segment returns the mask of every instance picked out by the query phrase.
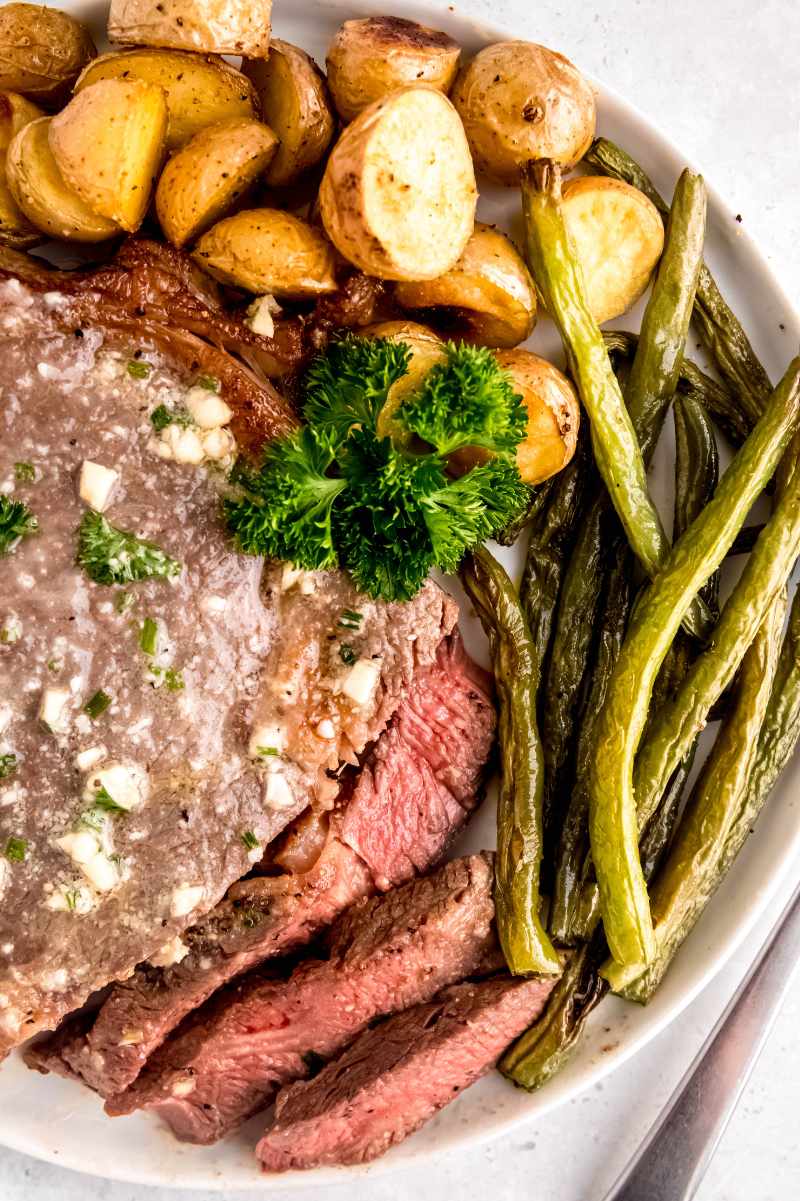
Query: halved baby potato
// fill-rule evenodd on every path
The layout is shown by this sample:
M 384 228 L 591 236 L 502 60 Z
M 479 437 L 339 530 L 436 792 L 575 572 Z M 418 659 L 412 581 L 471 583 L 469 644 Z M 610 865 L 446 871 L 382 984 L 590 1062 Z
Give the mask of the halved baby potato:
M 525 440 L 517 447 L 516 462 L 522 479 L 529 485 L 536 485 L 562 470 L 570 461 L 576 449 L 580 418 L 579 400 L 571 383 L 555 366 L 532 352 L 517 349 L 496 351 L 495 356 L 499 364 L 509 376 L 515 390 L 521 395 L 529 416 Z M 481 448 L 468 447 L 452 456 L 452 464 L 458 471 L 465 471 L 490 458 L 490 454 Z
M 344 131 L 329 157 L 320 191 L 321 216 L 327 234 L 344 257 L 366 273 L 385 279 L 404 280 L 432 279 L 449 271 L 461 255 L 473 230 L 477 191 L 473 167 L 463 127 L 449 99 L 428 84 L 401 89 L 367 107 Z
M 277 150 L 278 139 L 269 127 L 251 118 L 234 118 L 220 122 L 201 131 L 171 157 L 161 174 L 155 198 L 157 216 L 165 235 L 174 245 L 181 247 L 194 240 L 218 220 L 255 181 L 267 167 Z
M 55 239 L 86 243 L 105 241 L 119 232 L 119 225 L 94 213 L 63 179 L 50 148 L 49 135 L 52 118 L 44 117 L 28 123 L 16 136 L 9 147 L 6 164 L 9 187 L 18 206 L 31 223 L 44 233 Z
M 27 219 L 15 200 L 8 184 L 6 164 L 9 145 L 20 130 L 32 121 L 43 115 L 37 106 L 20 95 L 13 92 L 0 92 L 0 244 L 24 250 L 42 240 L 40 231 Z
M 511 241 L 502 233 L 488 225 L 478 222 L 459 260 L 447 273 L 433 280 L 397 283 L 395 297 L 403 309 L 444 309 L 450 334 L 465 340 L 491 347 L 514 347 L 531 335 L 536 319 L 536 297 L 533 283 L 526 265 Z
M 320 161 L 327 149 L 334 134 L 335 125 L 324 78 L 312 58 L 301 49 L 279 39 L 272 39 L 268 59 L 248 61 L 243 64 L 243 72 L 253 84 L 257 92 L 264 120 L 277 135 L 280 145 L 267 173 L 266 180 L 271 187 L 286 187 Z
M 590 309 L 598 324 L 625 313 L 642 295 L 663 250 L 664 230 L 660 214 L 648 197 L 627 183 L 605 177 L 586 176 L 566 181 L 562 193 L 562 207 L 565 223 L 575 246 L 582 269 Z
M 253 58 L 266 57 L 269 51 L 272 0 L 111 0 L 108 22 L 108 35 L 111 42 L 245 56 Z
M 0 6 L 0 88 L 20 93 L 48 107 L 55 107 L 66 100 L 77 77 L 86 64 L 96 56 L 96 48 L 86 27 L 65 12 L 39 4 L 9 3 Z
M 446 354 L 443 342 L 433 330 L 426 326 L 415 322 L 398 320 L 374 324 L 359 331 L 362 336 L 406 343 L 411 353 L 407 373 L 391 387 L 378 419 L 378 432 L 383 436 L 393 436 L 400 440 L 408 436 L 404 431 L 393 429 L 392 418 L 407 396 L 416 391 L 424 378 L 435 364 L 444 360 Z
M 336 34 L 329 48 L 326 61 L 328 82 L 336 109 L 344 121 L 351 121 L 370 104 L 403 86 L 420 82 L 430 84 L 445 93 L 449 92 L 457 72 L 461 48 L 449 35 L 407 19 L 388 16 L 375 16 L 345 21 Z
M 270 294 L 279 298 L 300 300 L 336 290 L 334 248 L 315 228 L 288 213 L 275 209 L 262 208 L 242 211 L 219 222 L 200 238 L 192 257 L 217 281 L 258 294 Z
M 240 72 L 220 58 L 164 49 L 133 49 L 104 55 L 98 58 L 83 71 L 75 86 L 76 93 L 104 79 L 137 79 L 160 86 L 165 93 L 169 119 L 166 146 L 171 151 L 183 145 L 201 129 L 225 119 L 259 116 L 258 100 L 252 83 Z
M 152 188 L 162 162 L 167 124 L 167 105 L 161 87 L 135 79 L 109 79 L 100 81 L 80 91 L 63 111 L 53 118 L 50 128 L 50 145 L 58 167 L 67 183 L 92 210 L 130 232 L 137 230 L 146 213 Z

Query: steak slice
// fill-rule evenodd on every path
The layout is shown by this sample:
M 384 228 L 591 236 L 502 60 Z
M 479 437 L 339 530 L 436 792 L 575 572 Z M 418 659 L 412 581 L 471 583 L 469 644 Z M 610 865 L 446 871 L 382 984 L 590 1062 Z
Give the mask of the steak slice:
M 431 998 L 444 986 L 477 972 L 497 950 L 492 896 L 493 874 L 492 856 L 486 853 L 446 864 L 432 876 L 413 881 L 389 893 L 359 902 L 333 928 L 329 959 L 304 961 L 285 983 L 251 977 L 224 993 L 198 1012 L 152 1058 L 136 1082 L 123 1095 L 108 1101 L 105 1110 L 114 1115 L 154 1107 L 182 1140 L 207 1144 L 221 1137 L 268 1104 L 281 1083 L 305 1076 L 316 1057 L 329 1058 L 376 1017 Z
M 364 831 L 370 822 L 380 824 L 386 831 L 373 861 L 371 840 L 363 838 L 366 863 L 338 835 L 340 818 L 334 814 L 331 833 L 320 860 L 309 872 L 293 877 L 255 877 L 238 882 L 214 911 L 182 936 L 189 953 L 178 963 L 163 969 L 143 964 L 129 979 L 115 984 L 90 1030 L 55 1032 L 51 1039 L 31 1048 L 25 1059 L 34 1069 L 78 1076 L 104 1096 L 120 1093 L 137 1077 L 148 1058 L 182 1019 L 230 980 L 268 958 L 300 947 L 356 900 L 374 891 L 376 870 L 382 881 L 408 879 L 412 863 L 421 871 L 438 862 L 475 803 L 493 739 L 495 717 L 485 676 L 469 659 L 457 631 L 441 643 L 434 664 L 416 674 L 389 729 L 374 746 L 343 814 L 355 809 L 351 830 Z M 418 723 L 416 714 L 449 712 L 455 705 L 460 711 L 453 728 L 461 734 L 459 746 L 434 723 Z M 413 794 L 413 814 L 409 818 L 409 798 L 402 786 L 413 754 L 423 785 Z M 375 766 L 385 740 L 392 738 L 392 755 L 382 757 L 380 772 Z M 462 807 L 435 774 L 450 780 L 466 807 Z M 448 764 L 442 762 L 440 738 L 448 737 Z M 398 772 L 400 785 L 392 787 L 392 770 Z M 359 787 L 365 774 L 370 786 Z
M 435 1001 L 415 1006 L 363 1032 L 340 1057 L 327 1065 L 311 1081 L 300 1081 L 282 1089 L 277 1099 L 274 1122 L 256 1148 L 265 1171 L 276 1172 L 335 1164 L 352 1164 L 370 1161 L 410 1135 L 494 1066 L 506 1047 L 540 1015 L 555 979 L 523 979 L 503 976 L 476 983 L 461 984 L 444 991 Z

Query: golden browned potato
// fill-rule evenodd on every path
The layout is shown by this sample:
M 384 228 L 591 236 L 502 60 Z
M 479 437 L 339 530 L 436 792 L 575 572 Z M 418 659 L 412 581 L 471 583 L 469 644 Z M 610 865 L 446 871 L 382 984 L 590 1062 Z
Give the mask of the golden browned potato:
M 497 350 L 494 354 L 501 367 L 507 372 L 516 391 L 521 395 L 528 414 L 528 422 L 525 440 L 517 448 L 516 459 L 522 480 L 531 485 L 539 484 L 564 468 L 570 461 L 575 451 L 580 420 L 580 407 L 577 395 L 570 381 L 552 364 L 528 350 Z M 458 452 L 450 458 L 456 470 L 465 471 L 491 457 L 489 452 L 477 447 L 470 447 Z
M 531 335 L 536 319 L 536 297 L 533 283 L 525 263 L 512 243 L 505 235 L 488 225 L 477 223 L 463 253 L 451 270 L 436 279 L 418 282 L 399 282 L 394 295 L 403 309 L 444 309 L 451 333 L 465 340 L 492 347 L 514 347 Z
M 280 147 L 267 172 L 266 182 L 273 187 L 286 187 L 321 160 L 333 137 L 335 126 L 324 78 L 312 58 L 299 48 L 278 39 L 272 39 L 268 59 L 245 62 L 242 69 L 256 88 L 264 119 L 280 140 Z
M 567 181 L 562 188 L 562 208 L 567 228 L 576 248 L 583 272 L 589 306 L 596 321 L 603 322 L 625 313 L 643 293 L 662 252 L 664 241 L 664 229 L 660 214 L 648 197 L 627 183 L 605 177 L 586 176 Z
M 449 92 L 458 70 L 460 47 L 449 35 L 409 20 L 387 16 L 376 16 L 345 21 L 336 34 L 329 48 L 326 61 L 328 82 L 335 106 L 342 119 L 349 122 L 370 104 L 403 86 L 420 82 L 428 83 L 445 93 Z
M 386 339 L 405 343 L 411 352 L 407 373 L 390 388 L 378 421 L 378 432 L 383 436 L 392 436 L 401 441 L 409 435 L 404 431 L 393 428 L 392 418 L 406 397 L 417 389 L 432 367 L 446 357 L 443 343 L 433 330 L 426 326 L 412 321 L 388 321 L 371 325 L 359 331 L 362 336 Z
M 15 200 L 8 184 L 6 165 L 8 147 L 18 132 L 42 114 L 38 107 L 23 97 L 13 92 L 0 92 L 0 244 L 24 250 L 42 240 L 41 233 L 26 217 Z
M 450 269 L 462 253 L 473 228 L 477 193 L 473 167 L 462 125 L 449 99 L 429 85 L 416 85 L 395 92 L 365 109 L 344 131 L 329 157 L 320 191 L 321 216 L 327 234 L 343 256 L 366 273 L 385 279 L 415 280 L 436 278 Z
M 254 182 L 266 168 L 276 152 L 278 139 L 267 126 L 251 118 L 234 118 L 213 125 L 200 132 L 172 156 L 162 172 L 156 191 L 156 212 L 164 234 L 178 248 L 193 241 L 219 219 Z
M 596 117 L 594 92 L 574 65 L 562 55 L 537 44 L 521 41 L 509 41 L 488 46 L 461 70 L 451 93 L 453 102 L 462 118 L 477 169 L 501 184 L 518 185 L 520 165 L 531 159 L 550 158 L 566 166 L 574 165 L 588 149 L 594 135 Z
M 108 35 L 111 42 L 222 54 L 241 55 L 251 58 L 266 58 L 269 50 L 272 0 L 111 0 L 108 22 Z
M 216 280 L 258 294 L 270 294 L 279 298 L 299 300 L 336 290 L 334 251 L 329 242 L 316 230 L 305 222 L 281 210 L 263 208 L 243 211 L 219 222 L 200 238 L 193 257 Z
M 152 188 L 162 162 L 167 124 L 167 108 L 163 91 L 155 85 L 134 79 L 113 79 L 100 81 L 80 91 L 63 111 L 53 118 L 50 128 L 50 145 L 58 167 L 66 182 L 95 213 L 117 223 L 128 232 L 137 230 L 146 213 Z
M 219 58 L 185 53 L 180 51 L 138 49 L 103 55 L 90 64 L 79 77 L 75 88 L 77 92 L 101 80 L 116 78 L 137 79 L 160 86 L 165 93 L 169 118 L 166 146 L 170 151 L 182 146 L 201 129 L 225 119 L 255 117 L 259 115 L 258 102 L 254 87 L 244 75 Z
M 95 214 L 64 181 L 50 149 L 49 134 L 52 118 L 45 117 L 30 122 L 16 135 L 9 148 L 7 158 L 8 182 L 13 196 L 25 216 L 39 229 L 53 238 L 68 241 L 94 243 L 106 240 L 119 232 L 119 227 L 113 222 Z
M 0 6 L 0 88 L 18 92 L 48 107 L 56 107 L 67 98 L 76 79 L 88 62 L 96 56 L 96 50 L 88 30 L 65 12 L 35 4 L 12 3 Z

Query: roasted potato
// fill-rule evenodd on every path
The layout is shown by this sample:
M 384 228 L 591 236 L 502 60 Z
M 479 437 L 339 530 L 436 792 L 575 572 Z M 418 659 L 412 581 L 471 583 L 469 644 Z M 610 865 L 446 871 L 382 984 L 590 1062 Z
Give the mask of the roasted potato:
M 285 212 L 275 209 L 261 208 L 243 211 L 220 221 L 201 237 L 194 252 L 194 259 L 216 280 L 258 294 L 270 294 L 278 298 L 300 300 L 336 290 L 334 250 L 320 233 L 305 222 Z
M 445 93 L 449 92 L 458 70 L 460 47 L 449 35 L 409 20 L 395 17 L 376 16 L 345 21 L 336 34 L 329 48 L 326 60 L 328 83 L 336 109 L 344 121 L 351 121 L 370 104 L 403 86 L 420 82 L 427 83 Z
M 510 377 L 515 389 L 522 397 L 528 413 L 528 424 L 525 440 L 517 447 L 516 458 L 522 480 L 531 485 L 539 484 L 564 468 L 575 453 L 580 419 L 580 407 L 577 395 L 570 381 L 552 364 L 528 350 L 496 350 L 497 361 Z M 464 471 L 491 457 L 483 448 L 471 447 L 452 455 L 452 464 L 458 471 Z
M 42 114 L 38 107 L 18 94 L 11 92 L 0 92 L 0 244 L 22 249 L 32 246 L 42 240 L 41 232 L 27 219 L 14 198 L 7 180 L 6 162 L 9 145 L 19 131 Z
M 157 216 L 167 238 L 179 248 L 193 241 L 219 219 L 255 181 L 268 165 L 277 150 L 278 140 L 270 128 L 251 118 L 233 118 L 213 125 L 200 132 L 172 156 L 163 171 L 157 187 L 155 199 Z
M 259 113 L 258 100 L 252 84 L 244 75 L 219 58 L 185 53 L 180 51 L 140 49 L 103 55 L 87 66 L 74 87 L 77 92 L 101 80 L 114 78 L 137 79 L 160 86 L 165 93 L 169 118 L 166 145 L 168 151 L 178 149 L 203 128 L 229 118 L 257 117 Z
M 108 36 L 112 42 L 145 46 L 175 48 L 192 51 L 245 56 L 251 58 L 266 58 L 269 50 L 272 0 L 111 0 L 108 22 Z
M 92 210 L 130 232 L 137 230 L 146 213 L 152 188 L 162 162 L 167 123 L 167 107 L 163 91 L 155 85 L 134 79 L 111 79 L 100 81 L 80 91 L 63 111 L 53 118 L 50 128 L 50 145 L 58 167 L 66 182 Z
M 644 292 L 663 249 L 664 229 L 660 214 L 648 197 L 627 183 L 606 177 L 586 176 L 567 181 L 562 189 L 562 208 L 566 224 L 580 260 L 590 309 L 597 322 L 609 320 L 627 311 Z
M 533 282 L 525 264 L 515 247 L 505 235 L 490 226 L 478 223 L 461 256 L 451 270 L 436 279 L 419 282 L 399 282 L 394 295 L 403 309 L 444 309 L 449 332 L 455 336 L 490 347 L 514 347 L 531 335 L 536 319 L 536 297 Z
M 423 379 L 434 365 L 445 357 L 444 345 L 434 331 L 427 326 L 410 321 L 389 321 L 372 325 L 359 331 L 362 336 L 386 339 L 405 343 L 411 351 L 411 355 L 407 373 L 391 387 L 378 420 L 378 432 L 384 436 L 393 436 L 402 440 L 404 432 L 393 428 L 392 419 L 394 414 L 409 394 L 417 390 Z
M 88 30 L 65 12 L 35 4 L 12 3 L 0 6 L 0 88 L 21 93 L 47 107 L 56 107 L 67 99 L 78 75 L 97 52 Z
M 463 121 L 476 168 L 497 182 L 517 186 L 520 166 L 529 159 L 550 158 L 566 166 L 573 166 L 588 149 L 594 135 L 596 117 L 594 92 L 574 65 L 562 55 L 537 44 L 521 41 L 509 41 L 488 46 L 460 71 L 450 96 Z
M 313 60 L 302 50 L 284 41 L 273 38 L 268 59 L 243 62 L 243 71 L 254 85 L 259 99 L 263 118 L 280 140 L 280 145 L 267 173 L 266 180 L 271 187 L 286 187 L 321 160 L 333 137 L 335 126 L 324 78 Z
M 119 232 L 119 227 L 112 221 L 97 215 L 74 192 L 63 179 L 50 148 L 49 135 L 52 118 L 46 117 L 31 121 L 16 135 L 9 148 L 6 163 L 8 183 L 16 203 L 32 224 L 52 238 L 68 241 L 94 243 L 106 240 Z
M 463 251 L 473 228 L 477 193 L 472 162 L 461 122 L 449 100 L 440 92 L 425 84 L 399 90 L 369 106 L 346 128 L 329 157 L 320 191 L 321 215 L 325 230 L 341 254 L 364 272 L 384 279 L 405 280 L 433 279 L 451 269 Z

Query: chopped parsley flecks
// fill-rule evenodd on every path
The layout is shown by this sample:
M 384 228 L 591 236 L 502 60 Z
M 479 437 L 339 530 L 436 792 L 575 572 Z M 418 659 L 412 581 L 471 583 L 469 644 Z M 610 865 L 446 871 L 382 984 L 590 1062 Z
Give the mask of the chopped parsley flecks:
M 80 898 L 80 891 L 77 889 L 67 889 L 64 894 L 66 904 L 69 911 L 75 911 L 77 908 L 78 902 Z
M 162 403 L 154 409 L 150 415 L 151 424 L 156 432 L 160 432 L 172 424 L 186 427 L 193 424 L 192 419 L 188 413 L 179 409 L 171 409 Z
M 131 533 L 114 527 L 100 513 L 89 511 L 83 517 L 78 532 L 78 546 L 77 563 L 95 583 L 106 585 L 120 584 L 154 578 L 173 578 L 180 573 L 181 565 L 158 546 Z
M 112 703 L 112 699 L 106 692 L 101 689 L 96 692 L 84 705 L 84 712 L 93 720 L 99 717 Z
M 21 461 L 14 464 L 14 474 L 16 482 L 34 482 L 36 478 L 36 468 L 32 463 L 25 461 Z
M 152 365 L 144 360 L 133 359 L 128 362 L 127 367 L 128 374 L 133 378 L 138 379 L 147 379 L 152 371 Z
M 202 375 L 195 380 L 194 386 L 200 387 L 211 392 L 218 393 L 220 390 L 220 381 L 214 377 Z
M 139 645 L 144 654 L 151 656 L 156 655 L 158 636 L 158 626 L 155 620 L 146 616 L 141 628 L 139 638 Z
M 123 614 L 129 610 L 133 605 L 135 601 L 133 594 L 129 592 L 123 591 L 117 595 L 114 602 L 114 606 L 117 613 Z
M 26 859 L 28 846 L 27 840 L 13 836 L 8 838 L 5 846 L 4 853 L 7 860 L 14 862 L 22 862 Z
M 173 668 L 166 668 L 155 666 L 150 668 L 150 674 L 153 678 L 153 684 L 156 686 L 162 683 L 171 692 L 175 692 L 182 691 L 185 687 L 185 682 L 181 673 Z
M 93 796 L 94 804 L 96 808 L 104 812 L 113 813 L 127 813 L 128 811 L 125 807 L 118 804 L 104 786 L 101 786 Z
M 351 645 L 347 643 L 341 643 L 339 649 L 339 654 L 342 661 L 346 666 L 351 666 L 357 661 L 359 657 L 357 653 Z
M 14 774 L 17 769 L 18 764 L 16 755 L 12 753 L 0 754 L 0 780 L 4 780 L 9 778 Z
M 248 829 L 241 834 L 241 840 L 246 849 L 250 852 L 260 846 L 259 840 L 253 832 Z
M 23 502 L 14 500 L 5 494 L 0 494 L 0 557 L 10 554 L 23 538 L 36 532 L 39 528 L 37 519 L 28 507 Z
M 256 749 L 258 757 L 275 757 L 279 756 L 279 752 L 278 748 L 270 746 L 258 746 Z
M 60 671 L 63 665 L 60 659 L 52 658 L 48 660 L 46 665 L 48 670 L 53 673 L 56 673 Z

